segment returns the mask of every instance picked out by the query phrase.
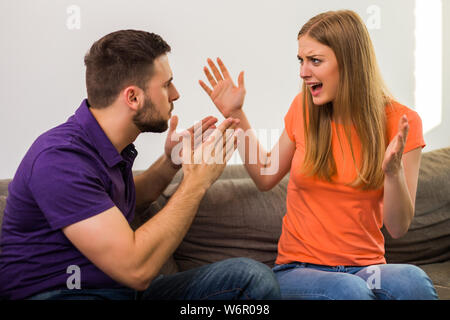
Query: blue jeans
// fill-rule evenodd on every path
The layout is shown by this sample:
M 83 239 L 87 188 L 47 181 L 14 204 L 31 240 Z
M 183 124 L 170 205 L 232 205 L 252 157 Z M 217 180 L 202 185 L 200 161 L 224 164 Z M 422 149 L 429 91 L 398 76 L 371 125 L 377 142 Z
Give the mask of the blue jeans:
M 393 299 L 406 300 L 417 300 L 421 299 L 430 300 L 438 298 L 435 290 L 431 281 L 424 271 L 414 265 L 402 264 L 387 264 L 359 267 L 352 267 L 338 266 L 334 267 L 304 263 L 277 264 L 273 269 L 280 285 L 282 299 L 304 300 L 389 300 Z
M 139 292 L 129 288 L 109 289 L 65 289 L 41 293 L 30 298 L 32 300 L 159 300 L 245 300 L 252 299 L 261 300 L 266 299 L 275 300 L 280 298 L 280 292 L 278 283 L 272 271 L 263 264 L 247 258 L 234 258 L 167 276 L 160 276 L 153 280 L 147 290 Z

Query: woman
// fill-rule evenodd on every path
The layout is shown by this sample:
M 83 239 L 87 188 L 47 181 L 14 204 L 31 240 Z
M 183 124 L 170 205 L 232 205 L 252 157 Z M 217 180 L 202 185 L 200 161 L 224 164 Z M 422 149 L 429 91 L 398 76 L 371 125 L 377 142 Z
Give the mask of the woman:
M 242 109 L 245 93 L 243 71 L 238 75 L 238 86 L 234 85 L 222 60 L 216 59 L 220 69 L 208 58 L 211 73 L 205 66 L 204 70 L 212 89 L 202 81 L 198 81 L 224 116 L 240 119 L 240 126 L 251 140 L 239 149 L 247 171 L 261 191 L 270 190 L 291 170 L 287 193 L 287 211 L 284 218 L 274 271 L 280 284 L 283 299 L 436 299 L 437 295 L 431 281 L 421 269 L 412 265 L 400 264 L 387 264 L 384 255 L 384 239 L 380 229 L 383 223 L 392 237 L 399 238 L 406 233 L 413 218 L 421 151 L 425 144 L 423 138 L 421 120 L 416 112 L 394 101 L 383 83 L 368 32 L 361 18 L 353 11 L 337 11 L 319 14 L 306 23 L 298 33 L 298 56 L 303 89 L 295 98 L 285 118 L 285 129 L 271 153 L 263 151 Z M 249 163 L 249 147 L 256 143 L 260 154 L 258 163 Z M 278 171 L 274 174 L 266 174 L 265 168 L 272 165 L 277 161 Z

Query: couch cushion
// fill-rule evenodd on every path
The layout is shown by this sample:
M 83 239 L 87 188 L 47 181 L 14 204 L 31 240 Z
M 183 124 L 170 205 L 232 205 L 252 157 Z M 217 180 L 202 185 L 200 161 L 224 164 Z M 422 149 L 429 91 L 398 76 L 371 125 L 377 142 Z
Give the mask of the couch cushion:
M 450 202 L 450 147 L 428 152 L 423 154 L 419 172 L 419 178 L 416 199 L 416 216 L 419 217 L 439 208 Z M 424 221 L 425 225 L 428 221 L 426 217 L 427 221 Z
M 442 263 L 436 263 L 418 266 L 423 269 L 432 280 L 437 292 L 440 299 L 443 300 L 450 300 L 450 260 Z
M 450 148 L 445 148 L 423 154 L 421 162 L 416 199 L 416 206 L 415 215 L 410 227 L 406 235 L 399 239 L 392 239 L 383 227 L 383 232 L 385 236 L 386 258 L 389 263 L 402 263 L 425 264 L 450 260 Z
M 6 196 L 2 195 L 0 195 L 0 239 L 1 237 L 1 232 L 2 228 L 1 228 L 3 220 L 4 213 L 4 209 L 6 204 Z M 1 246 L 0 248 L 0 253 L 1 251 Z
M 3 220 L 4 213 L 4 209 L 6 204 L 6 198 L 8 194 L 8 185 L 11 180 L 12 179 L 4 179 L 0 180 L 0 238 L 1 236 L 1 228 Z M 0 251 L 1 253 L 1 249 L 0 247 Z
M 12 179 L 3 179 L 1 180 L 0 181 L 0 196 L 2 195 L 7 196 L 8 192 L 8 186 L 11 180 Z
M 277 244 L 281 231 L 281 224 L 285 211 L 285 205 L 287 177 L 281 183 L 269 192 L 259 192 L 251 179 L 246 175 L 241 179 L 226 179 L 230 172 L 235 173 L 246 169 L 242 167 L 238 169 L 232 167 L 231 171 L 226 172 L 222 179 L 215 182 L 205 195 L 201 203 L 197 214 L 190 229 L 174 255 L 180 270 L 185 270 L 233 257 L 248 257 L 264 263 L 272 268 L 277 252 Z M 173 193 L 174 187 L 168 189 Z

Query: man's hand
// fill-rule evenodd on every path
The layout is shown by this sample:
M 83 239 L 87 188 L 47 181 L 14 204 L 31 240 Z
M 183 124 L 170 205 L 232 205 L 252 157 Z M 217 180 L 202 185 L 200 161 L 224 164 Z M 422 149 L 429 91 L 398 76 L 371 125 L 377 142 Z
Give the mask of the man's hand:
M 209 96 L 218 109 L 226 118 L 232 116 L 234 112 L 240 110 L 243 105 L 246 92 L 244 84 L 244 71 L 241 72 L 238 77 L 238 86 L 236 86 L 232 80 L 228 71 L 221 59 L 217 57 L 217 62 L 221 71 L 220 73 L 213 61 L 209 58 L 207 61 L 212 71 L 213 76 L 207 67 L 204 67 L 204 72 L 212 88 L 208 87 L 201 79 L 199 83 L 204 90 Z
M 184 131 L 179 133 L 176 130 L 178 123 L 178 118 L 175 114 L 170 120 L 169 129 L 165 143 L 164 151 L 167 158 L 171 160 L 173 168 L 177 169 L 181 168 L 181 164 L 172 158 L 172 152 L 174 148 L 177 144 L 182 143 L 183 137 L 189 136 L 192 140 L 190 141 L 193 148 L 195 143 L 194 137 L 199 134 L 203 135 L 207 130 L 211 129 L 215 129 L 215 123 L 219 120 L 212 116 L 205 117 L 201 122 L 201 132 L 193 132 L 198 127 L 195 125 Z
M 240 130 L 234 130 L 239 121 L 238 119 L 227 118 L 215 130 L 194 149 L 191 149 L 191 153 L 183 155 L 183 164 L 184 180 L 193 182 L 200 188 L 208 189 L 217 179 L 221 174 L 230 158 L 237 147 L 237 138 Z

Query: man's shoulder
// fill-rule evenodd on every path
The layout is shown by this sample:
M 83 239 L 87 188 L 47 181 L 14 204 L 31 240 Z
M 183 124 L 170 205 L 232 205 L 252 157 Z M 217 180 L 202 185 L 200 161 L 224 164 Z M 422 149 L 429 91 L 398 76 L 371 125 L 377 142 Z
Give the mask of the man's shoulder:
M 78 124 L 69 120 L 45 132 L 38 136 L 30 148 L 34 148 L 37 150 L 43 150 L 49 148 L 61 146 L 65 146 L 76 145 L 80 142 L 86 139 L 85 135 Z
M 96 157 L 96 152 L 86 135 L 77 123 L 68 121 L 49 130 L 40 135 L 33 143 L 24 157 L 18 170 L 29 175 L 35 166 L 37 161 L 46 162 L 57 170 L 57 165 L 61 165 L 88 164 L 95 161 Z

